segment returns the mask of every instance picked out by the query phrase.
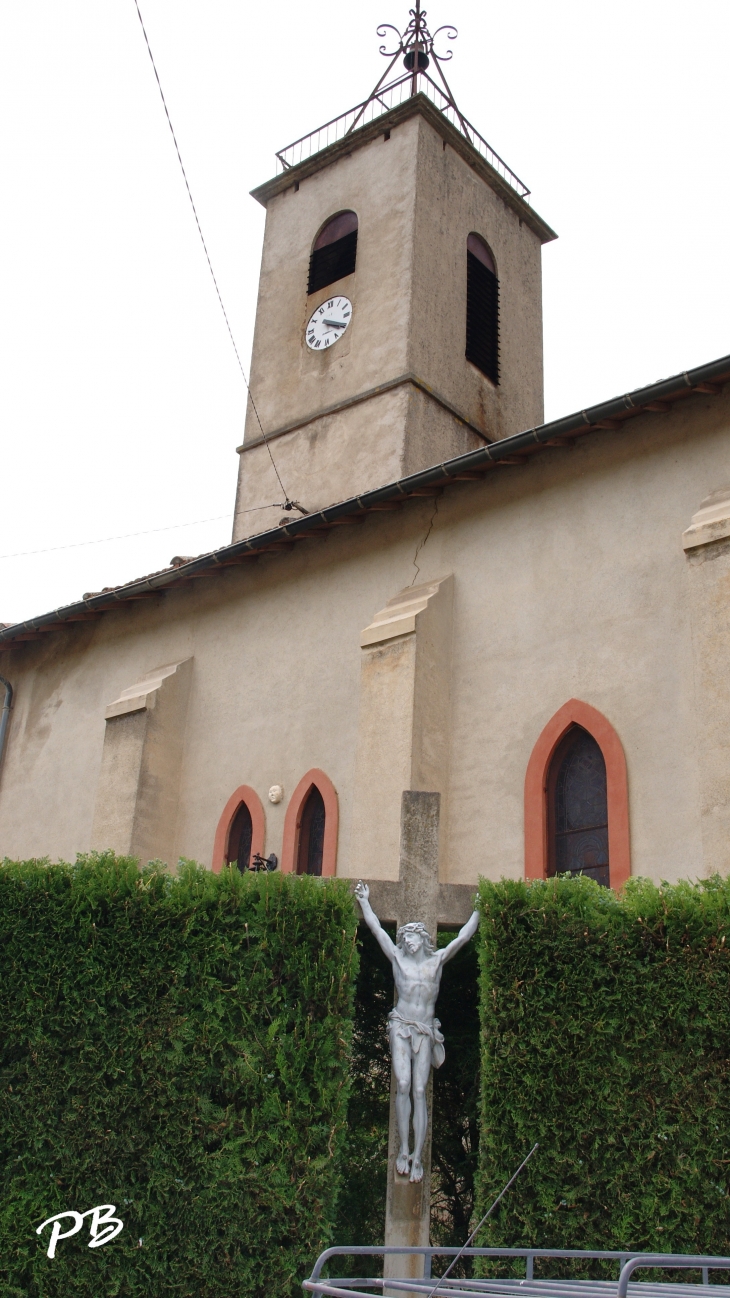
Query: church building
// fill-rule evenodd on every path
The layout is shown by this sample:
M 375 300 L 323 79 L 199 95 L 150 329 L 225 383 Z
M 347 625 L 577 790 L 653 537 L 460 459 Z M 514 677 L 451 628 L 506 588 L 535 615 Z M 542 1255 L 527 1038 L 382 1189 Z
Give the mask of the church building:
M 427 30 L 402 36 L 388 72 L 365 103 L 278 153 L 278 174 L 252 192 L 266 216 L 245 436 L 239 448 L 235 519 L 231 544 L 0 630 L 0 856 L 73 860 L 76 853 L 107 849 L 168 863 L 192 857 L 215 871 L 274 855 L 281 871 L 367 880 L 380 917 L 452 925 L 467 919 L 478 877 L 538 878 L 579 871 L 617 890 L 633 875 L 676 881 L 730 870 L 730 356 L 544 424 L 540 248 L 557 236 L 529 204 L 529 191 L 458 110 Z M 428 841 L 431 865 L 408 896 L 403 864 Z

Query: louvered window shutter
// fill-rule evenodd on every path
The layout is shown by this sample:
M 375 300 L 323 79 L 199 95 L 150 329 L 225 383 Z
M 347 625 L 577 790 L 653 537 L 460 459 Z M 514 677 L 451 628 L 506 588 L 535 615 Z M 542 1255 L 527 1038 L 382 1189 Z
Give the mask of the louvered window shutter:
M 495 384 L 499 384 L 499 284 L 496 275 L 471 252 L 467 250 L 467 310 L 466 333 L 466 358 L 475 365 Z
M 356 229 L 336 240 L 313 251 L 310 257 L 308 291 L 309 295 L 355 272 L 358 230 Z

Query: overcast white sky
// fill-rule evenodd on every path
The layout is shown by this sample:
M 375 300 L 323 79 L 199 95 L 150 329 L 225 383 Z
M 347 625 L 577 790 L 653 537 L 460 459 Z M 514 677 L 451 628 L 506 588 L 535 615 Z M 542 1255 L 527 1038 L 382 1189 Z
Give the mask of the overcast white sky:
M 51 549 L 48 553 L 0 560 L 0 622 L 19 620 L 164 566 L 175 553 L 195 554 L 229 540 L 245 393 L 195 229 L 132 0 L 0 0 L 0 368 L 1 466 L 0 555 Z M 546 414 L 551 419 L 730 352 L 728 66 L 730 7 L 726 0 L 617 0 L 602 6 L 579 0 L 430 0 L 430 25 L 452 22 L 460 29 L 449 76 L 460 107 L 533 191 L 532 204 L 561 236 L 544 250 Z M 407 22 L 407 0 L 347 0 L 321 5 L 281 0 L 139 0 L 203 226 L 244 363 L 250 355 L 264 214 L 247 192 L 274 173 L 274 151 L 365 97 L 382 70 L 375 29 L 379 21 Z M 64 549 L 49 548 L 163 528 L 134 538 Z

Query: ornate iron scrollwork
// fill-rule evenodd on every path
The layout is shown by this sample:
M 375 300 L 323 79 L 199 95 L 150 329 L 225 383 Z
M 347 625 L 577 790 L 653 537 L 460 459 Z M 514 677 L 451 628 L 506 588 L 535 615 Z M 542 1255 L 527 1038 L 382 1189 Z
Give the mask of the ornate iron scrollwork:
M 377 29 L 376 34 L 383 40 L 389 31 L 393 33 L 398 42 L 396 49 L 388 50 L 385 44 L 381 45 L 379 51 L 384 57 L 395 59 L 401 54 L 412 56 L 409 71 L 416 65 L 415 52 L 424 53 L 427 60 L 432 57 L 438 62 L 445 62 L 451 59 L 453 51 L 449 50 L 439 55 L 433 47 L 437 38 L 441 33 L 446 33 L 446 39 L 453 41 L 458 37 L 457 29 L 451 25 L 442 25 L 431 35 L 426 24 L 426 11 L 420 9 L 420 2 L 410 12 L 410 20 L 402 33 L 393 24 L 383 23 Z M 424 66 L 419 58 L 418 69 L 425 70 Z

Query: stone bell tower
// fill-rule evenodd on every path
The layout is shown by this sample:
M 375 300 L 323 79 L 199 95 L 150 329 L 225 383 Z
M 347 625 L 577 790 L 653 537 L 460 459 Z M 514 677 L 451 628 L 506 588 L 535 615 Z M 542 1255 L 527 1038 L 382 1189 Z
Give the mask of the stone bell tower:
M 251 390 L 240 460 L 234 540 L 277 524 L 281 508 L 248 514 L 243 511 L 283 500 L 269 452 L 270 447 L 287 493 L 311 512 L 543 421 L 541 245 L 556 236 L 526 202 L 529 192 L 458 110 L 446 82 L 431 37 L 418 10 L 418 30 L 400 38 L 386 73 L 366 103 L 278 153 L 281 173 L 252 192 L 267 210 L 251 370 Z M 406 71 L 384 85 L 396 61 L 403 55 Z

